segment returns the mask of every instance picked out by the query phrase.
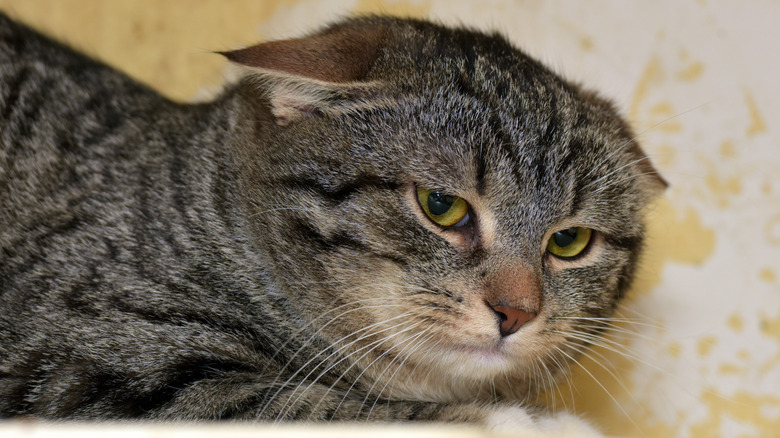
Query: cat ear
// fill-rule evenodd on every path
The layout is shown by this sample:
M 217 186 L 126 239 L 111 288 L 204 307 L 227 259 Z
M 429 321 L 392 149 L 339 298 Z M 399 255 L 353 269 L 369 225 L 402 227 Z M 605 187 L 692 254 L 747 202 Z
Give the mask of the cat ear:
M 639 157 L 636 162 L 636 164 L 640 171 L 643 179 L 647 181 L 647 185 L 652 195 L 659 195 L 667 189 L 669 185 L 667 182 L 654 167 L 649 158 L 637 143 L 634 142 L 628 151 Z
M 285 125 L 301 119 L 327 113 L 335 113 L 347 111 L 364 103 L 378 83 L 365 81 L 366 76 L 377 58 L 383 44 L 384 34 L 382 26 L 371 26 L 367 23 L 354 21 L 331 27 L 322 32 L 309 37 L 269 42 L 233 51 L 221 53 L 231 61 L 249 70 L 261 80 L 267 90 L 272 112 L 278 124 Z

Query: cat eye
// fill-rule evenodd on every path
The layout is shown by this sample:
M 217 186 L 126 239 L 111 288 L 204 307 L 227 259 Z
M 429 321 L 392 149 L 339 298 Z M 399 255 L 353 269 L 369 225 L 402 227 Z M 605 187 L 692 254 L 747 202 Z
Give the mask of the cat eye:
M 420 187 L 417 187 L 417 195 L 420 206 L 428 217 L 435 223 L 443 227 L 449 227 L 465 225 L 468 221 L 469 217 L 469 207 L 467 202 L 463 199 L 454 195 L 450 195 L 438 190 L 432 190 Z
M 560 258 L 567 259 L 575 257 L 581 254 L 588 246 L 591 240 L 593 234 L 591 229 L 582 227 L 573 227 L 554 233 L 550 238 L 547 247 L 548 252 Z

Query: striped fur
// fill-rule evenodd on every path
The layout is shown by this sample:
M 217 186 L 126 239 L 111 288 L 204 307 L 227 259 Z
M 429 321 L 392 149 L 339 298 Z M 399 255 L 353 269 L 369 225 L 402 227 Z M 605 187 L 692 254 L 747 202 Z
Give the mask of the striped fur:
M 290 45 L 295 50 L 332 31 L 355 42 L 370 31 L 371 63 L 361 61 L 358 74 L 328 81 L 327 69 L 253 65 L 252 50 L 228 57 L 247 67 L 246 77 L 209 104 L 187 105 L 171 102 L 124 76 L 0 15 L 0 416 L 67 418 L 442 421 L 506 424 L 509 418 L 526 427 L 548 427 L 555 414 L 543 414 L 535 400 L 603 328 L 591 322 L 580 327 L 576 318 L 609 318 L 629 284 L 642 243 L 642 209 L 663 183 L 634 141 L 632 132 L 608 102 L 562 79 L 497 36 L 418 21 L 376 17 L 348 20 Z M 542 312 L 532 323 L 503 340 L 484 298 L 487 289 L 521 267 L 541 278 Z M 464 230 L 443 230 L 426 220 L 415 201 L 415 184 L 455 193 L 470 202 L 474 219 Z M 575 261 L 554 260 L 543 252 L 549 233 L 574 225 L 591 226 L 600 236 L 585 256 Z M 262 46 L 259 57 L 278 46 Z

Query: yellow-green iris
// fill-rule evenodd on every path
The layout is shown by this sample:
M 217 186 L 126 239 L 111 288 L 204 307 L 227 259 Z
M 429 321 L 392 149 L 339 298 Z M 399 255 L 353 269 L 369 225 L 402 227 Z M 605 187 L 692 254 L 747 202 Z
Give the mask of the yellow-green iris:
M 447 194 L 437 190 L 432 190 L 418 187 L 417 190 L 418 201 L 423 210 L 430 219 L 437 224 L 444 227 L 448 227 L 456 225 L 468 214 L 469 207 L 465 200 L 456 196 Z
M 547 251 L 556 256 L 563 258 L 572 258 L 582 253 L 588 245 L 592 237 L 592 230 L 587 228 L 579 227 L 573 227 L 554 233 L 550 238 L 547 247 Z

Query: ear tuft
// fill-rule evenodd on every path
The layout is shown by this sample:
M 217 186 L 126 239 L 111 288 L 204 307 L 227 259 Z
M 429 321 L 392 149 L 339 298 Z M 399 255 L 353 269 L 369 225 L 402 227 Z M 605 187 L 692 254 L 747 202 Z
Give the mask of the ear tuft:
M 377 106 L 381 98 L 376 91 L 379 87 L 377 82 L 345 84 L 333 84 L 293 77 L 286 77 L 266 76 L 261 74 L 258 78 L 271 106 L 271 112 L 275 118 L 278 125 L 285 126 L 303 119 L 322 116 L 327 114 L 334 115 L 344 113 L 359 107 Z

